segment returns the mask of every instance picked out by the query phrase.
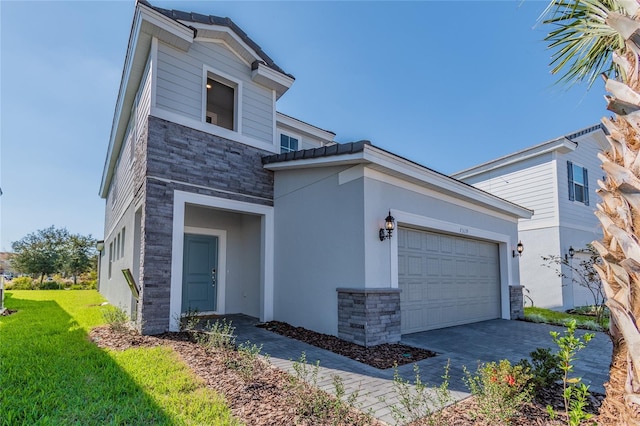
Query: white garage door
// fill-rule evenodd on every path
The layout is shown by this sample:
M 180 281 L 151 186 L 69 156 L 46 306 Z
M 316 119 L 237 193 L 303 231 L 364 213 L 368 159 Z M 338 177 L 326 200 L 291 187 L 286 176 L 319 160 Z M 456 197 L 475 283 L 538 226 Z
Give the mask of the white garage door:
M 498 248 L 498 244 L 454 236 L 399 227 L 398 236 L 398 267 L 401 304 L 401 333 L 409 333 L 487 320 L 500 317 L 500 286 Z

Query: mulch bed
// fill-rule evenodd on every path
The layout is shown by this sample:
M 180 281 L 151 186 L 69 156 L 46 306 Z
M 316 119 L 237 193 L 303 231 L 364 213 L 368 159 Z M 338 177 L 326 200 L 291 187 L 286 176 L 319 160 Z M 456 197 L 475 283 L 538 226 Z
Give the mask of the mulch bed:
M 218 352 L 207 350 L 196 343 L 192 334 L 184 332 L 180 333 L 167 333 L 157 336 L 142 336 L 132 331 L 115 331 L 106 326 L 93 329 L 90 334 L 90 339 L 100 347 L 116 350 L 123 350 L 133 347 L 150 347 L 165 345 L 173 348 L 198 377 L 205 381 L 206 386 L 218 392 L 224 396 L 235 417 L 248 426 L 293 425 L 327 425 L 332 424 L 344 426 L 356 424 L 379 426 L 384 424 L 374 419 L 352 417 L 347 421 L 338 421 L 332 418 L 318 418 L 301 413 L 295 402 L 303 398 L 309 398 L 309 389 L 292 389 L 290 375 L 261 360 L 260 368 L 253 379 L 249 382 L 229 366 L 237 355 L 234 351 Z M 561 388 L 549 388 L 543 395 L 541 399 L 525 405 L 519 416 L 511 421 L 512 426 L 557 426 L 568 424 L 561 414 L 555 421 L 550 419 L 545 408 L 548 403 L 555 406 L 558 411 L 562 411 Z M 494 426 L 472 416 L 477 406 L 474 398 L 471 397 L 445 408 L 441 413 L 440 424 L 452 426 Z M 597 394 L 591 399 L 592 405 L 590 411 L 596 413 L 604 395 Z M 595 415 L 586 425 L 598 424 L 602 425 L 615 424 Z M 432 424 L 426 419 L 412 423 L 412 426 L 427 425 Z
M 393 367 L 416 362 L 428 358 L 436 356 L 435 352 L 428 350 L 400 344 L 383 344 L 367 348 L 338 338 L 334 336 L 316 332 L 300 327 L 295 327 L 287 323 L 278 321 L 272 321 L 258 325 L 258 326 L 281 335 L 301 341 L 312 345 L 344 356 L 379 369 L 387 369 Z
M 134 347 L 153 347 L 163 345 L 171 347 L 207 386 L 224 396 L 234 416 L 248 426 L 296 425 L 311 426 L 337 425 L 344 426 L 356 424 L 376 426 L 385 425 L 375 419 L 371 419 L 356 410 L 350 410 L 346 421 L 338 421 L 331 416 L 319 418 L 300 410 L 301 401 L 313 400 L 312 393 L 321 391 L 302 386 L 293 387 L 290 375 L 261 359 L 257 360 L 256 373 L 248 380 L 231 367 L 238 360 L 240 353 L 228 350 L 224 351 L 208 350 L 195 342 L 194 334 L 186 332 L 174 333 L 166 333 L 156 336 L 142 336 L 133 331 L 119 331 L 106 326 L 92 329 L 89 338 L 100 347 L 115 350 L 123 350 Z

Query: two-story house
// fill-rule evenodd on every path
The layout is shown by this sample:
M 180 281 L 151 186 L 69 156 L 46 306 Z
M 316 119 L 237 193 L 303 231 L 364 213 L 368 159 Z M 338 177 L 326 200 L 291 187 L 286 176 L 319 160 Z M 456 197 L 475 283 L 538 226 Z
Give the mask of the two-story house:
M 564 257 L 579 270 L 579 263 L 587 255 L 582 252 L 590 242 L 603 238 L 599 222 L 594 214 L 597 197 L 595 191 L 598 179 L 603 179 L 603 174 L 597 154 L 608 147 L 603 125 L 596 125 L 522 150 L 456 173 L 451 176 L 493 194 L 533 210 L 533 217 L 520 219 L 518 237 L 526 246 L 526 251 L 520 259 L 520 277 L 534 305 L 554 309 L 564 309 L 594 304 L 594 299 L 588 289 L 575 283 L 570 269 L 565 266 L 561 269 L 564 277 L 557 273 L 558 267 L 541 259 L 551 255 Z
M 177 328 L 181 314 L 196 311 L 205 314 L 244 314 L 266 321 L 276 319 L 368 345 L 399 340 L 404 333 L 495 318 L 510 318 L 510 290 L 519 286 L 517 263 L 511 256 L 517 242 L 517 221 L 531 216 L 531 211 L 365 142 L 335 143 L 333 133 L 277 112 L 277 102 L 292 86 L 295 78 L 280 68 L 262 49 L 228 18 L 162 9 L 140 0 L 136 6 L 99 194 L 106 200 L 105 248 L 101 254 L 99 290 L 135 318 L 142 333 L 159 333 Z

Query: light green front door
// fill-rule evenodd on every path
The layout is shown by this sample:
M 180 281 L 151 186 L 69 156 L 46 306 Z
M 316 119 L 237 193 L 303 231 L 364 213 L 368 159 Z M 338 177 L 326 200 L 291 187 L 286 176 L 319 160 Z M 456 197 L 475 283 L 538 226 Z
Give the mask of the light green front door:
M 183 278 L 182 307 L 182 312 L 192 311 L 205 312 L 217 311 L 218 237 L 205 235 L 184 234 L 184 243 Z

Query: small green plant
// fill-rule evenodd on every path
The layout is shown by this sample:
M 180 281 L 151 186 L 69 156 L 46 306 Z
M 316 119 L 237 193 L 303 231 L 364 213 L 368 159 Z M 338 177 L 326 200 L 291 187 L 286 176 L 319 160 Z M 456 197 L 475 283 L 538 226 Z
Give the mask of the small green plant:
M 543 323 L 547 322 L 547 319 L 543 316 L 539 314 L 531 313 L 526 313 L 525 311 L 525 320 L 536 323 Z
M 550 348 L 538 348 L 530 354 L 531 362 L 523 358 L 518 364 L 522 366 L 525 370 L 529 370 L 532 376 L 531 381 L 536 395 L 540 391 L 551 386 L 562 379 L 563 374 L 559 367 L 560 359 L 558 355 L 553 353 Z
M 357 426 L 370 424 L 372 417 L 371 412 L 363 413 L 358 411 L 357 399 L 359 395 L 359 391 L 354 392 L 347 396 L 343 381 L 338 375 L 332 375 L 332 381 L 335 397 L 318 388 L 319 360 L 312 367 L 307 363 L 306 354 L 303 352 L 298 360 L 293 363 L 294 374 L 289 379 L 290 389 L 293 396 L 292 404 L 296 407 L 299 415 L 304 418 L 319 419 L 325 423 L 329 421 L 335 425 L 349 424 Z
M 580 327 L 583 329 L 594 331 L 604 331 L 602 326 L 598 323 L 595 321 L 585 321 L 581 322 Z
M 430 386 L 421 379 L 419 366 L 414 363 L 413 368 L 415 378 L 413 384 L 409 381 L 402 378 L 399 373 L 397 365 L 394 366 L 393 389 L 399 400 L 399 405 L 394 404 L 389 406 L 392 416 L 397 424 L 404 424 L 414 422 L 420 419 L 427 422 L 428 425 L 439 425 L 443 424 L 443 420 L 441 410 L 454 401 L 449 389 L 449 373 L 450 361 L 448 360 L 442 377 L 443 381 L 440 386 Z M 381 401 L 386 402 L 384 398 Z
M 105 321 L 113 330 L 121 332 L 127 330 L 129 322 L 129 318 L 125 311 L 121 307 L 117 307 L 112 305 L 106 305 L 102 307 L 102 314 Z
M 227 321 L 224 317 L 221 321 L 217 320 L 212 324 L 208 321 L 203 332 L 199 333 L 196 338 L 198 343 L 208 349 L 229 350 L 235 350 L 235 337 L 234 333 L 235 329 L 232 325 L 232 321 L 227 322 Z
M 522 406 L 531 400 L 532 392 L 531 375 L 527 369 L 521 365 L 513 365 L 507 360 L 502 360 L 498 363 L 493 362 L 479 365 L 476 374 L 472 374 L 464 367 L 465 376 L 462 380 L 476 398 L 478 408 L 474 415 L 492 424 L 507 424 L 519 413 Z
M 186 312 L 179 318 L 180 331 L 191 331 L 195 330 L 200 323 L 199 313 L 197 309 L 192 310 L 189 307 Z
M 258 371 L 261 366 L 262 361 L 259 357 L 262 349 L 262 345 L 259 346 L 248 341 L 245 342 L 238 345 L 238 356 L 233 360 L 228 360 L 228 365 L 232 368 L 238 371 L 243 378 L 245 382 L 250 382 L 254 381 L 256 372 Z
M 550 333 L 554 342 L 558 347 L 559 367 L 562 371 L 563 397 L 566 418 L 568 426 L 578 426 L 582 420 L 587 420 L 593 416 L 585 411 L 589 394 L 587 386 L 582 383 L 580 377 L 570 377 L 570 372 L 572 374 L 577 352 L 586 347 L 586 345 L 595 335 L 587 332 L 582 338 L 574 336 L 577 327 L 575 319 L 569 323 L 562 337 L 559 332 L 551 331 Z M 547 410 L 550 414 L 554 412 L 553 407 L 547 406 Z

